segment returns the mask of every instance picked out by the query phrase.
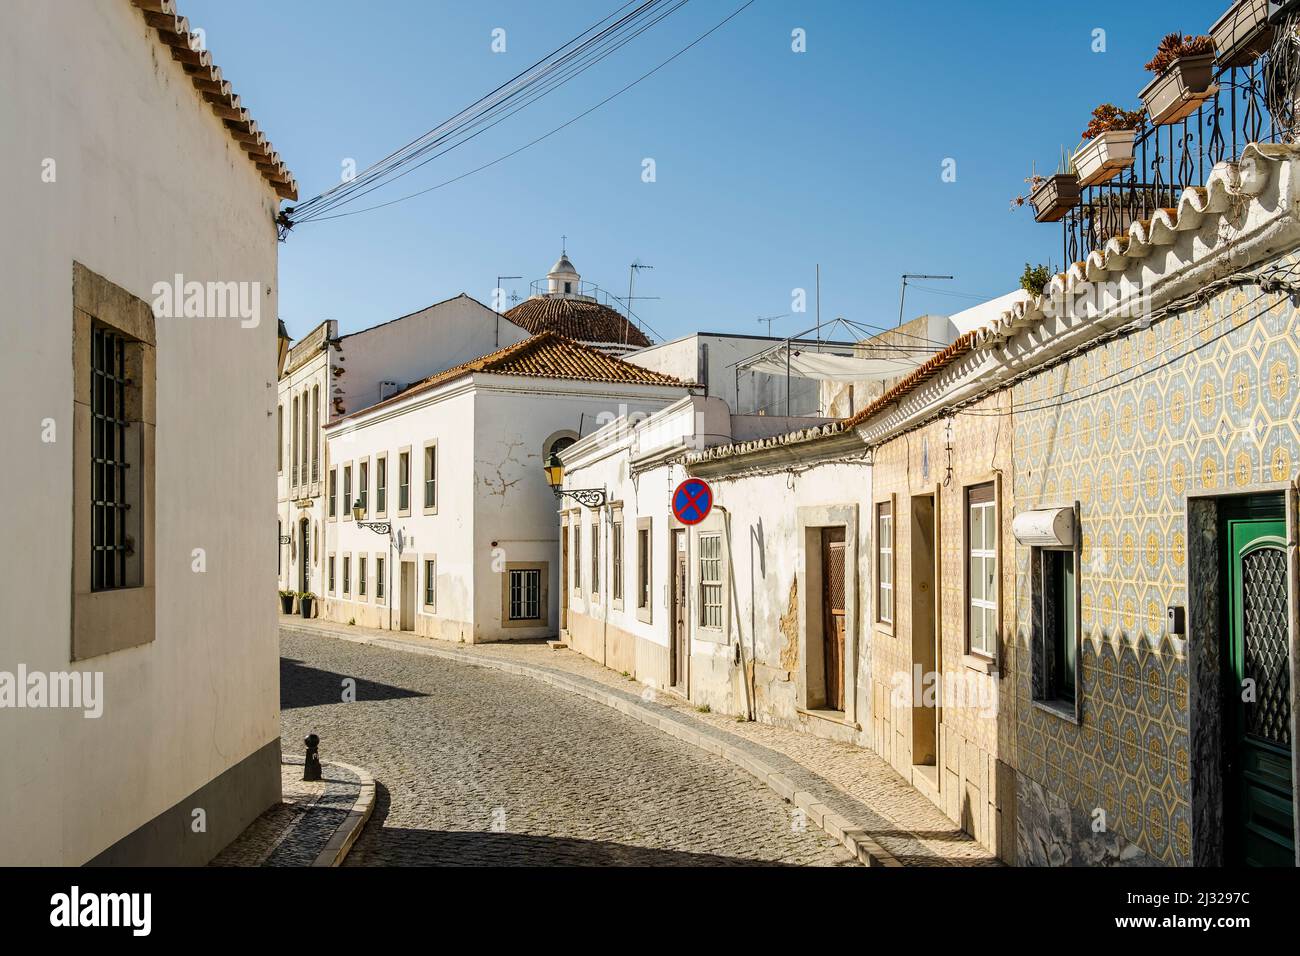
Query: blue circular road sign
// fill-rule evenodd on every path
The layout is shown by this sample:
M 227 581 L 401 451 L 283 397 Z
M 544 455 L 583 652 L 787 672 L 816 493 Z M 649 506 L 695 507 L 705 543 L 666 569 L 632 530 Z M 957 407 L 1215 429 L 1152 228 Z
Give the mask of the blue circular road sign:
M 708 516 L 713 502 L 711 489 L 705 481 L 695 478 L 690 478 L 680 483 L 673 494 L 672 509 L 675 517 L 685 525 L 694 525 L 700 523 Z

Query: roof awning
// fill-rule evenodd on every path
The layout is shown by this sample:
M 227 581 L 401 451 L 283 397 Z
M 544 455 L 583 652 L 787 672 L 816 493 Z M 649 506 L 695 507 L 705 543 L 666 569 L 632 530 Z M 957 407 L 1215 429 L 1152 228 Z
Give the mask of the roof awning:
M 795 377 L 837 382 L 880 381 L 896 378 L 914 371 L 921 362 L 907 358 L 863 358 L 812 351 L 796 346 L 782 346 L 752 361 L 744 363 L 741 370 L 755 371 L 784 376 L 788 373 Z M 921 357 L 922 361 L 930 357 L 928 353 Z

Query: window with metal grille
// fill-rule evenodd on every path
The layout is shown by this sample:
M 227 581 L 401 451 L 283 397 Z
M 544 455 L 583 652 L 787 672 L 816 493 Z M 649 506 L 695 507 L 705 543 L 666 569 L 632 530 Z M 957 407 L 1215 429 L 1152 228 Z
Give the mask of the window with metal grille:
M 336 593 L 335 561 L 335 557 L 331 554 L 328 558 L 328 589 L 331 594 Z
M 611 543 L 611 574 L 612 598 L 620 602 L 623 598 L 623 556 L 622 539 L 623 525 L 621 521 L 617 521 L 612 524 Z
M 369 512 L 369 500 L 368 496 L 369 488 L 369 463 L 364 461 L 359 464 L 358 485 L 358 496 L 362 506 L 362 511 L 364 516 L 368 516 Z
M 410 492 L 409 488 L 410 478 L 410 453 L 404 452 L 399 455 L 399 510 L 404 511 L 410 510 Z
M 332 518 L 336 517 L 337 509 L 337 469 L 331 469 L 328 476 L 328 516 Z
M 435 606 L 436 592 L 436 581 L 435 564 L 434 560 L 424 560 L 424 605 L 431 608 Z
M 993 483 L 971 487 L 967 493 L 968 520 L 967 525 L 968 604 L 967 609 L 968 645 L 971 653 L 991 658 L 996 657 L 997 641 L 997 550 L 996 546 L 997 528 Z
M 350 556 L 344 556 L 343 561 L 342 590 L 345 595 L 350 595 L 350 582 L 351 560 Z
M 376 509 L 378 514 L 386 514 L 387 510 L 386 502 L 387 484 L 387 456 L 376 459 Z
M 699 555 L 700 625 L 710 628 L 722 628 L 722 601 L 723 595 L 721 537 L 719 533 L 700 534 L 698 539 Z
M 376 557 L 376 587 L 375 589 L 377 601 L 383 601 L 385 597 L 385 558 L 381 557 Z
M 351 509 L 353 504 L 352 495 L 352 470 L 350 466 L 345 466 L 343 469 L 343 509 L 345 518 L 351 514 Z
M 127 369 L 129 341 L 108 327 L 96 324 L 93 328 L 91 357 L 92 541 L 92 591 L 102 591 L 134 586 L 136 543 L 131 532 L 133 524 L 131 509 L 136 502 L 138 484 L 130 473 L 132 430 L 127 415 L 127 389 L 130 384 Z
M 367 558 L 363 556 L 358 558 L 358 596 L 365 597 L 367 592 Z
M 424 508 L 436 508 L 436 489 L 437 447 L 432 445 L 425 448 L 424 463 L 425 467 L 424 480 Z
M 575 515 L 575 522 L 573 526 L 573 587 L 576 591 L 581 589 L 581 577 L 580 573 L 581 563 L 581 525 L 580 520 Z
M 540 620 L 540 589 L 541 573 L 539 569 L 509 570 L 509 620 Z
M 591 593 L 596 596 L 600 591 L 600 524 L 598 518 L 593 521 L 590 529 L 591 545 Z
M 893 623 L 893 519 L 891 502 L 877 504 L 877 576 L 878 586 L 877 619 L 885 623 Z

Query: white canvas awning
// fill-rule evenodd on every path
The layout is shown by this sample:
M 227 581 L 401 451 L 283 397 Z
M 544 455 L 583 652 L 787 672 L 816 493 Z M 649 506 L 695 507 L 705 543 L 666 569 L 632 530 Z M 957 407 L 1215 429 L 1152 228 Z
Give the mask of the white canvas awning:
M 927 352 L 918 360 L 907 358 L 864 358 L 809 351 L 805 348 L 783 346 L 755 360 L 742 365 L 741 370 L 784 376 L 787 372 L 794 377 L 836 382 L 877 381 L 900 377 L 915 370 L 922 360 L 930 357 Z

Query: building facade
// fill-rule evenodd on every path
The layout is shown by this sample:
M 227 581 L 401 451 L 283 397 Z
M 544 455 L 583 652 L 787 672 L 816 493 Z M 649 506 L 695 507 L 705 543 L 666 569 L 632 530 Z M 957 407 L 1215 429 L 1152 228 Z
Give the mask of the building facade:
M 649 414 L 687 393 L 686 385 L 551 333 L 545 333 L 431 377 L 362 411 L 338 419 L 326 427 L 329 467 L 321 593 L 326 617 L 339 622 L 410 631 L 424 636 L 470 643 L 556 636 L 561 612 L 557 504 L 542 467 L 552 452 L 604 422 L 626 414 Z M 362 522 L 354 520 L 353 504 L 361 506 Z
M 9 414 L 3 427 L 11 488 L 32 491 L 12 516 L 0 599 L 0 862 L 5 865 L 202 864 L 280 797 L 278 648 L 263 521 L 272 508 L 273 407 L 266 388 L 276 372 L 277 216 L 281 199 L 295 197 L 294 181 L 182 19 L 143 2 L 76 0 L 56 6 L 19 0 L 0 9 L 0 120 L 8 150 L 30 173 L 5 178 L 0 271 L 10 295 L 5 330 L 24 346 L 0 354 Z

